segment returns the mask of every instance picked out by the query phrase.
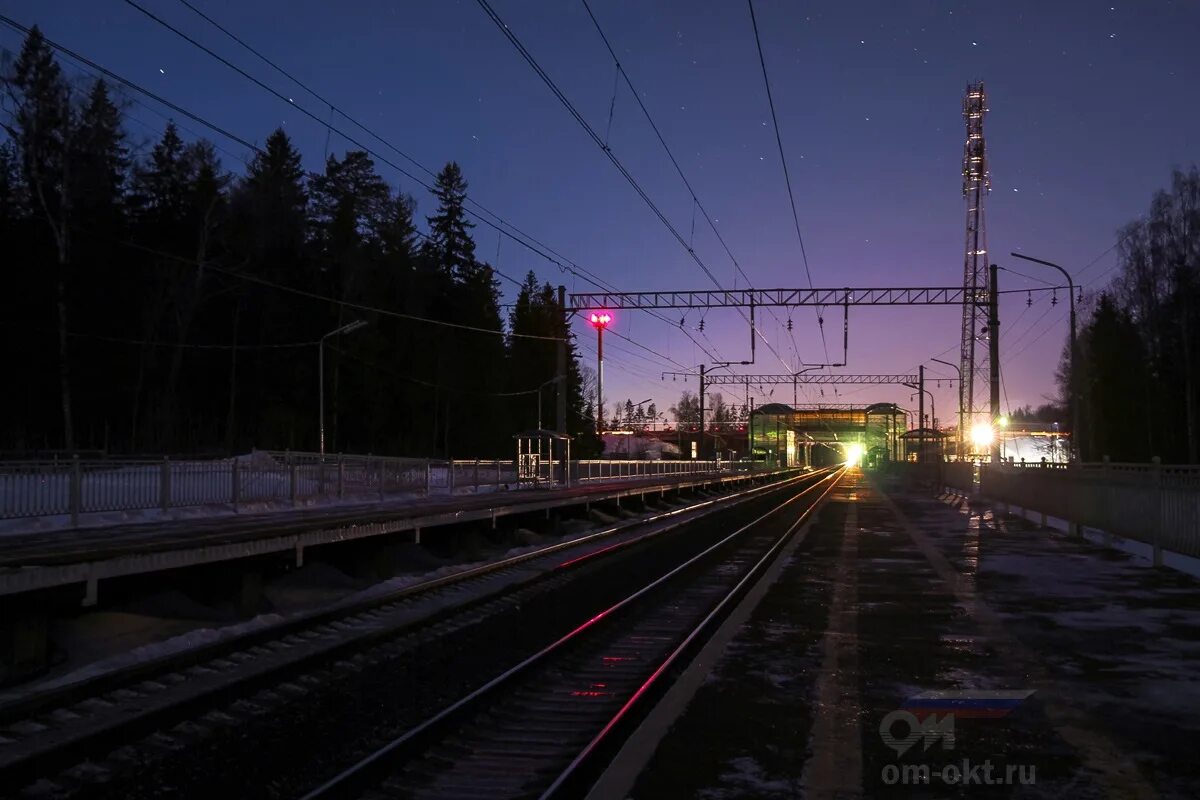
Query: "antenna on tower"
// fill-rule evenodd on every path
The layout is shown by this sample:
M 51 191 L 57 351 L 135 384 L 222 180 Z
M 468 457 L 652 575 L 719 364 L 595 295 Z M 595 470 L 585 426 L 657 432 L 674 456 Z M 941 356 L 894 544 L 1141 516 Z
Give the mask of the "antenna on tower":
M 968 84 L 963 103 L 963 113 L 966 123 L 966 139 L 963 158 L 963 191 L 966 207 L 966 236 L 963 281 L 963 301 L 960 356 L 962 380 L 959 386 L 961 410 L 958 435 L 960 447 L 965 446 L 967 432 L 979 424 L 990 424 L 990 371 L 987 345 L 983 341 L 989 318 L 989 281 L 984 208 L 986 196 L 990 190 L 984 135 L 984 118 L 988 110 L 983 82 Z

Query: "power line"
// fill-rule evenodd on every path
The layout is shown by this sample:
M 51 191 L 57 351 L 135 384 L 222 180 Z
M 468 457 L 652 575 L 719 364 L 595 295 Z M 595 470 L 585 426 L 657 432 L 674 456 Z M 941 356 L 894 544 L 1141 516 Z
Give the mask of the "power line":
M 89 339 L 119 344 L 142 346 L 165 347 L 176 349 L 186 349 L 232 351 L 284 349 L 295 349 L 314 346 L 318 344 L 317 340 L 300 342 L 265 344 L 211 344 L 132 339 L 75 331 L 67 331 L 66 335 L 75 338 Z M 4 323 L 2 327 L 20 329 L 26 331 L 32 330 L 47 333 L 58 334 L 56 329 L 41 327 L 30 327 L 24 324 Z
M 476 0 L 480 6 L 567 110 L 634 189 L 660 221 L 676 239 L 692 259 L 719 289 L 720 285 L 713 273 L 649 196 L 633 176 L 554 82 L 511 30 L 485 0 Z M 722 360 L 709 351 L 689 334 L 689 338 L 714 361 Z
M 736 258 L 695 191 L 654 120 L 627 72 L 618 58 L 614 49 L 587 0 L 581 1 L 596 30 L 612 58 L 618 75 L 622 77 L 654 133 L 691 197 L 693 201 L 695 209 L 699 210 L 731 261 L 737 272 L 753 287 L 753 283 Z M 761 339 L 786 368 L 790 368 L 761 331 L 755 331 Z M 789 331 L 792 341 L 793 349 L 798 351 L 793 334 Z M 779 322 L 774 309 L 768 309 L 772 316 Z
M 373 306 L 343 300 L 274 282 L 261 277 L 221 267 L 209 262 L 201 262 L 191 258 L 174 254 L 129 241 L 117 241 L 124 246 L 198 268 L 200 267 L 238 279 L 312 299 L 362 311 L 405 320 L 494 335 L 556 342 L 565 341 L 559 337 L 515 333 L 483 328 L 413 315 Z
M 257 146 L 225 129 L 218 126 L 178 105 L 107 69 L 74 51 L 43 36 L 43 39 L 47 45 L 103 74 L 107 77 L 156 101 L 164 106 L 257 153 L 261 151 Z M 31 29 L 0 13 L 0 22 L 18 31 L 28 35 Z
M 1029 280 L 1038 282 L 1047 285 L 1053 285 L 1052 282 L 1047 280 L 1026 274 L 1010 268 L 997 265 L 997 269 L 999 269 Z
M 1014 331 L 1019 323 L 1032 307 L 1032 304 L 1028 304 L 1012 322 L 1005 325 L 1001 337 L 1001 342 Z
M 1008 343 L 1009 347 L 1015 347 L 1020 342 L 1041 323 L 1043 319 L 1047 316 L 1054 310 L 1053 306 L 1047 305 L 1047 307 L 1040 316 L 1036 319 L 1014 340 Z
M 522 396 L 536 394 L 540 391 L 541 387 L 528 390 L 521 390 L 506 392 L 493 392 L 447 386 L 400 373 L 393 368 L 370 359 L 364 358 L 334 345 L 327 345 L 331 350 L 348 359 L 379 369 L 403 380 L 439 390 L 448 392 L 501 398 Z
M 127 4 L 282 101 L 295 108 L 315 122 L 365 151 L 432 193 L 433 187 L 381 154 L 334 126 L 331 120 L 327 122 L 264 83 L 132 0 L 124 0 Z M 558 267 L 594 285 L 612 292 L 614 288 L 592 273 L 515 226 L 468 195 L 467 200 L 479 210 L 464 209 L 471 215 L 493 229 Z M 185 0 L 179 0 L 187 7 L 267 64 L 354 125 L 430 176 L 436 176 L 432 170 L 345 112 L 239 37 Z M 715 360 L 721 360 L 708 351 L 685 331 L 689 338 Z M 661 314 L 655 313 L 656 317 L 670 324 Z
M 664 361 L 669 363 L 682 369 L 690 369 L 671 358 L 656 351 L 640 342 L 622 334 L 614 329 L 607 329 L 610 334 L 627 341 L 636 346 L 659 357 Z M 574 312 L 574 315 L 582 318 L 581 312 Z
M 781 133 L 774 102 L 760 36 L 753 4 L 753 0 L 747 0 L 759 59 L 773 125 L 795 228 L 810 289 L 813 288 L 813 281 L 799 222 L 796 202 L 784 149 L 782 143 Z M 823 324 L 819 325 L 826 363 L 829 359 Z
M 64 46 L 43 36 L 46 45 L 88 66 L 122 85 L 140 93 L 193 120 L 216 133 L 240 144 L 256 153 L 263 153 L 261 148 L 194 113 L 156 94 Z M 327 302 L 413 321 L 499 335 L 506 335 L 504 331 L 496 331 L 395 312 L 385 309 L 357 304 L 275 283 L 259 277 L 223 269 L 207 263 L 206 268 L 252 282 L 258 283 L 272 288 Z M 125 241 L 120 244 L 198 267 L 198 263 L 191 259 L 151 248 L 136 243 Z M 17 31 L 29 35 L 30 29 L 0 13 L 0 21 Z M 489 265 L 476 262 L 479 266 L 484 267 L 519 286 L 523 284 Z M 544 337 L 513 333 L 508 335 L 519 337 L 558 341 L 558 337 Z M 125 0 L 157 21 L 162 22 L 136 4 Z M 207 52 L 211 52 L 188 37 L 179 32 L 186 39 Z M 279 97 L 283 97 L 251 77 L 259 85 L 263 86 Z M 417 236 L 428 239 L 427 235 L 415 230 Z M 399 170 L 400 168 L 383 158 L 382 160 Z M 612 288 L 589 280 L 604 289 Z M 499 232 L 519 241 L 503 230 Z M 230 66 L 245 75 L 240 69 L 230 64 Z M 432 190 L 430 186 L 419 181 L 426 188 Z M 362 145 L 347 137 L 353 144 Z M 557 263 L 554 259 L 547 257 L 548 260 Z M 496 226 L 484 220 L 485 224 Z M 346 135 L 338 131 L 339 135 Z M 219 59 L 228 64 L 224 59 Z
M 1005 363 L 1009 363 L 1031 347 L 1047 333 L 1065 319 L 1061 316 L 1054 320 L 1035 337 L 1031 340 L 1023 347 L 1015 353 L 1005 359 Z
M 300 112 L 318 124 L 337 134 L 418 184 L 431 193 L 435 193 L 434 186 L 342 130 L 323 120 L 315 114 L 273 88 L 179 29 L 167 22 L 133 0 L 124 0 L 125 3 L 234 71 L 257 86 Z M 206 15 L 201 16 L 310 93 L 325 103 L 332 105 L 302 83 Z M 467 212 L 489 226 L 553 263 L 566 267 L 548 254 L 506 231 L 481 215 L 468 209 Z M 432 176 L 436 176 L 434 172 L 348 116 L 344 112 L 338 111 L 344 118 L 385 144 L 421 170 Z M 259 150 L 242 140 L 238 140 L 254 149 Z M 515 230 L 511 224 L 503 223 Z M 184 2 L 194 11 L 194 7 Z
M 263 153 L 259 147 L 229 131 L 125 78 L 72 50 L 43 36 L 47 45 L 77 61 L 87 65 L 118 83 L 144 95 L 204 126 L 208 129 L 237 143 L 256 153 Z M 223 269 L 207 263 L 208 269 L 275 289 L 322 301 L 373 313 L 424 323 L 502 336 L 506 335 L 504 331 L 497 331 L 411 315 L 380 308 L 344 301 L 276 283 L 254 276 Z M 132 242 L 121 242 L 127 246 L 194 266 L 199 266 L 198 262 L 173 254 L 155 250 Z M 26 35 L 30 34 L 30 29 L 1 14 L 0 21 L 17 31 Z M 548 260 L 602 288 L 611 288 L 563 265 L 555 259 L 543 255 Z M 482 221 L 536 253 L 538 250 L 487 221 Z M 512 333 L 514 337 L 559 341 L 558 337 L 543 337 Z M 520 282 L 488 265 L 484 265 L 500 276 L 519 286 Z M 656 351 L 637 343 L 642 348 L 661 357 Z M 427 238 L 425 234 L 415 231 L 418 236 Z M 201 349 L 208 349 L 201 346 L 196 346 Z

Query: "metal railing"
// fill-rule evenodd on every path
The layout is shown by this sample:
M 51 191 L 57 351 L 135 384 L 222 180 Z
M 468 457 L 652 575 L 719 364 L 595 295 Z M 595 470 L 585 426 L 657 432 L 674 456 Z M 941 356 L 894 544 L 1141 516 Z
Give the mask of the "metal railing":
M 519 478 L 514 460 L 437 460 L 355 455 L 325 455 L 285 451 L 255 451 L 246 457 L 205 459 L 94 459 L 77 457 L 0 462 L 0 519 L 70 516 L 70 525 L 78 525 L 80 514 L 150 510 L 166 511 L 187 507 L 223 506 L 238 510 L 248 504 L 277 503 L 294 504 L 353 499 L 362 501 L 427 497 L 431 495 L 460 494 L 516 487 L 530 483 L 544 485 L 557 483 L 562 469 L 547 470 L 543 480 Z M 749 470 L 750 463 L 699 461 L 580 460 L 570 462 L 570 483 Z
M 627 478 L 643 478 L 668 475 L 689 475 L 718 472 L 748 471 L 751 466 L 751 462 L 672 460 L 580 460 L 571 462 L 571 483 L 578 482 Z
M 1106 461 L 1071 465 L 1028 463 L 1021 465 L 985 465 L 981 467 L 979 490 L 984 497 L 1068 521 L 1076 532 L 1083 526 L 1152 545 L 1155 563 L 1160 563 L 1163 549 L 1191 556 L 1200 556 L 1200 465 L 1176 465 L 1112 463 Z

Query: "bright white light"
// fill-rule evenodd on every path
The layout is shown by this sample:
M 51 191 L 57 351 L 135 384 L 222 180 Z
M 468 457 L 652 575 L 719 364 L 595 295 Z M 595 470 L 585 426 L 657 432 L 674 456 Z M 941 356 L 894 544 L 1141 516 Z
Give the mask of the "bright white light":
M 972 428 L 971 433 L 971 440 L 974 445 L 981 449 L 985 448 L 991 445 L 994 440 L 994 431 L 990 425 L 983 423 L 979 423 Z
M 863 455 L 863 446 L 858 443 L 847 443 L 845 447 L 846 462 L 847 466 L 855 466 L 859 464 Z

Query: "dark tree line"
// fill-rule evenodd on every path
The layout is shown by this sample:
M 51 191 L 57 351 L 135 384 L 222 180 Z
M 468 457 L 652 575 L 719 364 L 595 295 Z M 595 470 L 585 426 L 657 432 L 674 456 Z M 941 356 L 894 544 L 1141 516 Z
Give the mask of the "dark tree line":
M 1084 460 L 1097 460 L 1108 454 L 1113 461 L 1147 461 L 1156 454 L 1166 463 L 1200 463 L 1200 171 L 1194 165 L 1190 170 L 1174 172 L 1170 188 L 1156 193 L 1147 216 L 1123 228 L 1119 240 L 1120 272 L 1109 288 L 1098 296 L 1090 313 L 1081 319 L 1077 368 L 1072 375 L 1065 357 L 1059 386 L 1065 395 L 1072 387 L 1081 399 L 1081 429 L 1077 435 Z
M 272 133 L 239 176 L 225 169 L 210 141 L 186 141 L 171 123 L 144 157 L 134 157 L 120 108 L 103 82 L 71 86 L 36 28 L 2 81 L 0 161 L 0 238 L 4 272 L 3 359 L 7 390 L 0 394 L 0 450 L 93 449 L 114 452 L 234 452 L 256 447 L 312 450 L 317 447 L 318 344 L 325 337 L 326 450 L 451 457 L 506 456 L 513 450 L 512 433 L 535 425 L 540 390 L 546 428 L 555 425 L 556 338 L 570 338 L 567 316 L 552 288 L 529 274 L 504 327 L 496 273 L 477 258 L 465 204 L 467 182 L 453 161 L 437 175 L 434 209 L 425 235 L 418 233 L 416 200 L 391 188 L 362 150 L 329 156 L 321 173 L 305 173 L 300 154 L 281 128 Z M 591 430 L 575 348 L 568 344 L 568 427 L 587 452 Z M 326 335 L 358 319 L 368 324 L 346 335 Z

